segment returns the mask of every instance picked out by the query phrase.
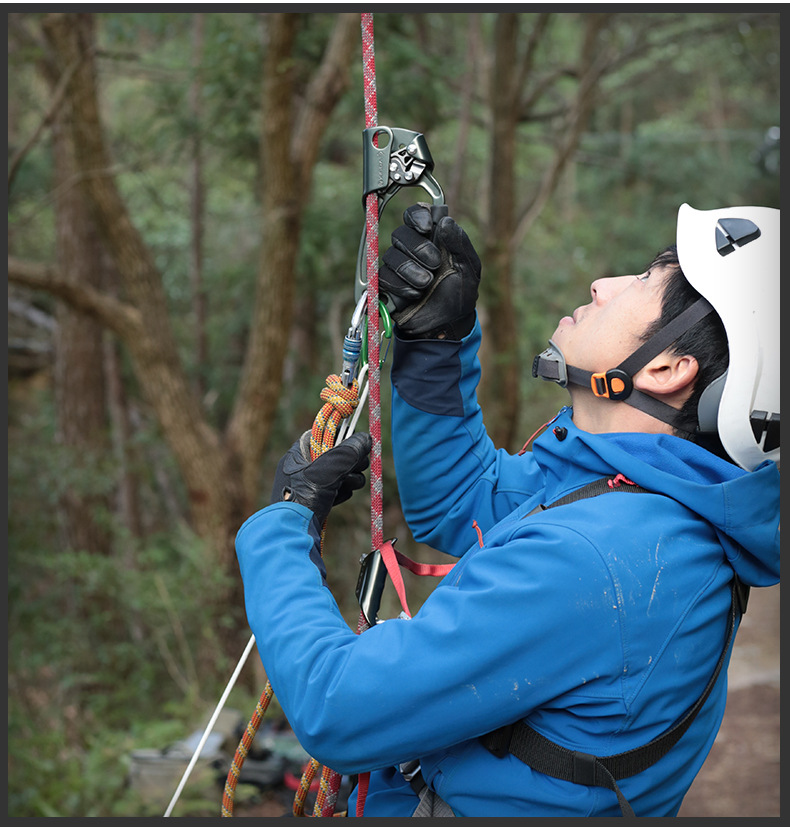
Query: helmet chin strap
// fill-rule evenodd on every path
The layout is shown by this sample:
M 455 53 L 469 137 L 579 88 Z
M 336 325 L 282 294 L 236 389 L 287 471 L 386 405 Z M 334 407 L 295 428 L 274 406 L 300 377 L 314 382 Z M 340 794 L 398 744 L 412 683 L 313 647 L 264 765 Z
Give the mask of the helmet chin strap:
M 534 358 L 532 370 L 533 376 L 556 382 L 563 387 L 570 383 L 591 389 L 595 396 L 624 402 L 677 429 L 693 433 L 699 428 L 696 420 L 688 420 L 682 417 L 680 411 L 657 399 L 638 390 L 633 387 L 633 376 L 653 359 L 660 354 L 694 325 L 715 309 L 704 297 L 700 297 L 697 301 L 665 326 L 616 367 L 605 372 L 592 372 L 567 365 L 563 353 L 553 340 L 549 340 L 549 348 Z

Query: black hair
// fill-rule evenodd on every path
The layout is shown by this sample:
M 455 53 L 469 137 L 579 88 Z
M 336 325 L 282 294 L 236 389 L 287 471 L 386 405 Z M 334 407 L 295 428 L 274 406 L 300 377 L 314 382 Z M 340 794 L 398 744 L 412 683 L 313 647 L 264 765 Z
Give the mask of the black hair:
M 699 400 L 705 388 L 727 370 L 729 362 L 728 342 L 725 329 L 719 315 L 714 311 L 695 324 L 671 346 L 673 353 L 680 355 L 690 355 L 696 358 L 699 368 L 693 391 L 680 410 L 683 420 L 697 422 L 697 412 Z M 671 245 L 656 255 L 648 269 L 661 268 L 667 271 L 665 282 L 660 316 L 648 328 L 642 338 L 646 341 L 701 297 L 684 275 L 679 262 L 676 246 Z M 698 442 L 702 442 L 698 433 L 675 430 L 676 435 Z

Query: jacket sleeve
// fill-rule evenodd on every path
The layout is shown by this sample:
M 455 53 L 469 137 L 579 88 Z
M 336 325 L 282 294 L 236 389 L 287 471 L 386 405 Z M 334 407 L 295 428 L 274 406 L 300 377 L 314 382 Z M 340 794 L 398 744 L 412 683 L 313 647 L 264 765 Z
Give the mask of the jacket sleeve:
M 515 456 L 495 448 L 485 429 L 476 391 L 480 376 L 480 365 L 477 354 L 481 338 L 480 326 L 477 320 L 472 331 L 463 341 L 417 340 L 397 340 L 391 375 L 393 387 L 392 418 L 392 438 L 395 466 L 403 512 L 414 537 L 443 552 L 460 557 L 473 541 L 472 525 L 475 520 L 484 533 L 542 487 L 542 477 L 530 454 Z
M 382 768 L 462 742 L 527 714 L 611 659 L 615 677 L 622 659 L 611 593 L 600 589 L 607 575 L 594 554 L 583 555 L 586 572 L 580 573 L 577 550 L 550 531 L 535 529 L 531 539 L 502 537 L 502 544 L 466 555 L 437 587 L 412 620 L 391 619 L 356 636 L 344 620 L 310 555 L 315 543 L 308 531 L 312 513 L 298 505 L 278 503 L 255 514 L 240 528 L 236 544 L 244 584 L 247 615 L 274 692 L 303 747 L 317 759 L 343 774 Z M 597 630 L 598 647 L 579 649 L 585 630 Z M 511 625 L 504 621 L 524 616 L 524 607 L 540 624 Z M 524 556 L 524 543 L 535 544 L 541 555 Z M 550 567 L 553 575 L 523 569 Z M 584 594 L 566 588 L 571 580 Z M 571 605 L 579 602 L 584 612 L 573 612 Z M 603 654 L 607 638 L 615 649 Z

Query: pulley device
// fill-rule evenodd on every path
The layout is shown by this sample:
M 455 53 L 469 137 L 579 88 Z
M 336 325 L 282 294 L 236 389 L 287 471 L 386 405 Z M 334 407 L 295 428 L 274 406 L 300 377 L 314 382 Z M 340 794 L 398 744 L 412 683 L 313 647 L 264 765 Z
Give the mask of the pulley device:
M 392 541 L 383 542 L 382 521 L 381 426 L 380 399 L 380 338 L 392 336 L 390 312 L 378 293 L 378 222 L 381 212 L 394 195 L 404 187 L 420 187 L 429 195 L 434 223 L 447 214 L 442 188 L 433 176 L 434 163 L 424 136 L 416 131 L 377 125 L 372 14 L 361 14 L 366 124 L 363 134 L 363 201 L 367 212 L 358 252 L 355 279 L 355 308 L 343 343 L 341 374 L 329 376 L 321 397 L 324 403 L 313 424 L 310 446 L 312 460 L 353 433 L 363 405 L 367 398 L 372 442 L 370 470 L 372 552 L 362 556 L 357 596 L 361 609 L 357 633 L 375 625 L 387 573 L 392 579 L 405 614 L 409 615 L 399 569 L 402 565 L 419 575 L 444 576 L 451 565 L 416 564 L 395 550 Z M 232 760 L 222 799 L 222 817 L 231 817 L 241 769 L 261 721 L 274 694 L 271 684 L 267 682 Z M 252 635 L 182 777 L 164 816 L 169 817 L 256 640 Z M 333 816 L 342 776 L 324 766 L 312 816 L 317 817 Z M 293 816 L 304 816 L 305 800 L 321 763 L 311 758 L 304 771 L 293 805 Z M 360 774 L 357 801 L 357 816 L 363 815 L 368 775 Z

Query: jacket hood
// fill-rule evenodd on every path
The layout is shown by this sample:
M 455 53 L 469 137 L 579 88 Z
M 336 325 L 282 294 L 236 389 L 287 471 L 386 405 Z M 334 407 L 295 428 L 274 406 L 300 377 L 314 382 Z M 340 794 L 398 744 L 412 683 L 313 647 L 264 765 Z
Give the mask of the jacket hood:
M 564 408 L 552 424 L 533 444 L 533 457 L 546 474 L 547 494 L 552 501 L 583 485 L 583 478 L 619 473 L 648 490 L 667 495 L 693 511 L 716 528 L 729 562 L 744 583 L 754 586 L 767 586 L 779 582 L 779 472 L 775 463 L 768 461 L 749 473 L 689 441 L 666 434 L 627 433 L 592 434 L 579 429 L 573 422 L 571 408 Z M 559 441 L 552 431 L 559 426 L 567 430 L 565 438 Z

